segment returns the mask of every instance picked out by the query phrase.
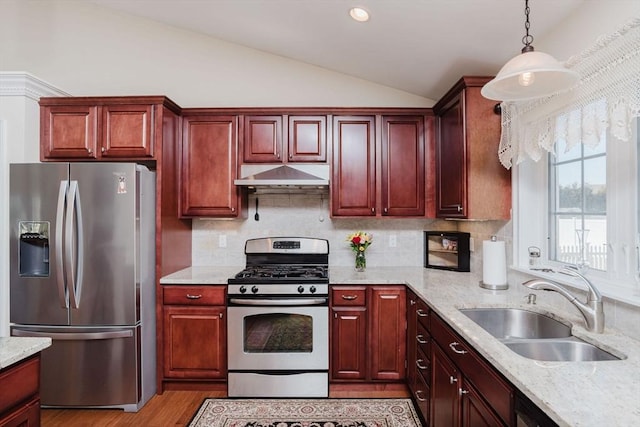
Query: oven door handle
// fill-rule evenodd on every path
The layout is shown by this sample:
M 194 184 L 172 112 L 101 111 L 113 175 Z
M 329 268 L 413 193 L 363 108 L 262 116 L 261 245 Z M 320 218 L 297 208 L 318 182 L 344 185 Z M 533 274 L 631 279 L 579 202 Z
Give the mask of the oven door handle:
M 233 304 L 257 306 L 298 306 L 321 305 L 328 303 L 328 298 L 303 298 L 281 299 L 260 299 L 238 298 L 230 298 L 229 302 Z

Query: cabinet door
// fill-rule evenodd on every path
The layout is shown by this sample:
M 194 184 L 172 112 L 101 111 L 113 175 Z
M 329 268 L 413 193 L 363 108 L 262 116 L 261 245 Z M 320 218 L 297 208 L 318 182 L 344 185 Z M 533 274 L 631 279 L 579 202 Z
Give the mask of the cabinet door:
M 152 157 L 154 145 L 153 140 L 154 106 L 149 104 L 144 105 L 106 105 L 102 107 L 102 133 L 101 156 L 108 158 L 123 158 Z
M 340 307 L 336 308 L 332 308 L 331 329 L 331 380 L 365 380 L 367 371 L 366 366 L 367 355 L 366 338 L 366 308 L 363 306 L 346 308 Z
M 502 427 L 506 425 L 497 417 L 475 389 L 468 382 L 463 380 L 460 391 L 462 395 L 462 420 L 461 425 L 464 427 Z
M 434 344 L 432 348 L 431 364 L 432 368 L 431 403 L 431 427 L 454 427 L 459 426 L 460 415 L 460 411 L 458 383 L 461 380 L 460 375 L 455 366 L 440 348 L 439 346 Z
M 225 379 L 227 372 L 226 341 L 226 321 L 224 307 L 198 307 L 164 306 L 164 376 L 168 378 L 193 379 Z
M 16 410 L 3 416 L 5 417 L 0 417 L 0 426 L 5 427 L 40 427 L 40 399 L 36 396 L 27 403 L 22 405 Z
M 369 288 L 371 297 L 369 298 L 370 310 L 370 334 L 371 380 L 402 380 L 406 378 L 405 368 L 406 354 L 406 291 L 404 286 L 373 286 Z
M 332 210 L 332 216 L 375 216 L 376 197 L 375 146 L 375 118 L 371 116 L 335 116 L 333 120 L 333 162 L 331 186 Z
M 246 116 L 244 119 L 244 135 L 243 140 L 244 152 L 243 159 L 245 163 L 265 163 L 282 162 L 282 139 L 283 129 L 282 116 Z
M 437 172 L 436 181 L 436 213 L 438 217 L 466 217 L 467 183 L 467 174 L 465 136 L 463 112 L 463 95 L 461 94 L 449 103 L 439 115 L 439 133 L 436 147 L 437 163 L 436 168 Z
M 205 116 L 185 116 L 183 121 L 182 159 L 180 173 L 181 208 L 180 215 L 185 216 L 238 217 L 240 209 L 240 190 L 233 184 L 237 174 L 237 159 L 236 155 L 237 139 L 237 116 L 223 116 L 207 115 Z
M 382 169 L 381 173 L 382 215 L 395 216 L 424 216 L 425 212 L 425 145 L 424 116 L 382 116 L 382 150 L 381 157 Z
M 40 138 L 42 159 L 55 159 L 59 158 L 80 159 L 95 159 L 97 155 L 98 137 L 98 107 L 89 105 L 71 106 L 45 106 L 41 108 Z
M 288 161 L 295 162 L 326 162 L 327 158 L 326 153 L 326 116 L 295 116 L 293 115 L 288 117 Z

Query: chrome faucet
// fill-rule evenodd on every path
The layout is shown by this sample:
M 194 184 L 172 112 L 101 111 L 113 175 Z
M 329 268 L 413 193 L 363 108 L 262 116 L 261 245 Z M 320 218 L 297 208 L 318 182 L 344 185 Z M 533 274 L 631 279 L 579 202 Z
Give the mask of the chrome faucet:
M 587 301 L 584 303 L 578 301 L 577 297 L 573 295 L 561 285 L 555 282 L 542 279 L 535 279 L 524 282 L 523 285 L 531 289 L 538 290 L 554 291 L 559 293 L 565 297 L 574 305 L 578 308 L 585 320 L 586 324 L 586 329 L 591 332 L 602 333 L 604 329 L 604 315 L 602 297 L 600 293 L 594 285 L 583 275 L 578 272 L 575 267 L 569 266 L 563 268 L 558 272 L 582 279 L 588 289 Z

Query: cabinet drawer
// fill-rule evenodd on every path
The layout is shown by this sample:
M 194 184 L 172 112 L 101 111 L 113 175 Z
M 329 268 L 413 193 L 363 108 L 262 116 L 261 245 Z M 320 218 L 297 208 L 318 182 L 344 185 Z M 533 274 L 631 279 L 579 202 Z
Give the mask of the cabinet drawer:
M 417 353 L 416 364 L 418 375 L 422 377 L 422 381 L 427 384 L 431 384 L 431 363 L 428 355 L 423 352 L 422 350 L 418 350 Z
M 421 375 L 417 375 L 416 388 L 413 393 L 417 406 L 417 408 L 422 418 L 425 423 L 424 425 L 428 425 L 430 417 L 430 389 L 425 380 Z
M 479 393 L 505 422 L 509 425 L 514 407 L 514 390 L 495 371 L 492 367 L 488 364 L 441 319 L 435 315 L 431 318 L 431 332 L 434 339 L 457 366 L 465 377 L 472 383 Z
M 331 302 L 333 306 L 366 306 L 366 287 L 333 287 L 331 294 Z
M 11 366 L 0 371 L 0 414 L 33 396 L 38 394 L 39 386 L 40 364 L 40 359 L 39 355 L 26 360 Z
M 417 333 L 415 338 L 417 342 L 417 347 L 426 355 L 431 355 L 431 343 L 432 339 L 430 335 L 424 327 L 423 325 L 419 324 L 417 326 Z
M 163 301 L 164 305 L 225 305 L 226 286 L 164 286 Z
M 418 324 L 422 324 L 423 327 L 428 331 L 430 327 L 429 323 L 430 311 L 429 307 L 425 302 L 418 298 L 417 301 L 416 311 L 416 315 L 418 320 Z

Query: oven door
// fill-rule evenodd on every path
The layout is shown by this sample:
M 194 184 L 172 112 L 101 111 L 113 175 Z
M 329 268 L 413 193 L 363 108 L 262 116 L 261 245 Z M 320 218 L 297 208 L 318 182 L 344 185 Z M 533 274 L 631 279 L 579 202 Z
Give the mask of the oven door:
M 227 311 L 228 319 L 228 367 L 230 371 L 235 370 L 256 372 L 267 371 L 315 371 L 328 370 L 329 361 L 328 340 L 328 305 L 294 305 L 304 303 L 304 298 L 295 298 L 287 300 L 250 300 L 243 303 L 238 299 L 231 298 Z M 238 305 L 247 303 L 252 305 Z

